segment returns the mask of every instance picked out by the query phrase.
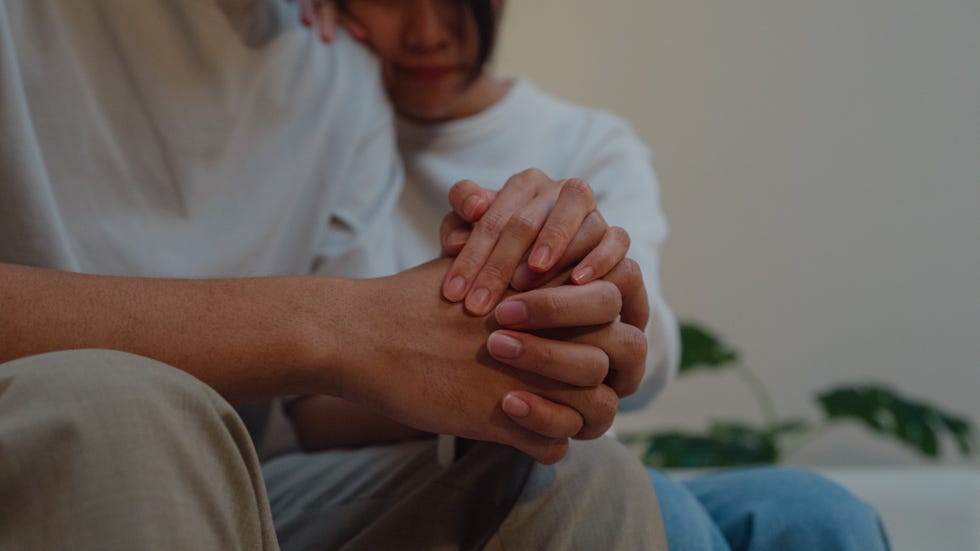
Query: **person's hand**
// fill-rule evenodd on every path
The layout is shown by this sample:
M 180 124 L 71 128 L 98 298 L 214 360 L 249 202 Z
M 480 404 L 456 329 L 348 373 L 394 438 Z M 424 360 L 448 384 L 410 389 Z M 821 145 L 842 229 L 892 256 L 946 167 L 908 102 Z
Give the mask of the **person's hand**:
M 647 340 L 644 330 L 649 318 L 649 303 L 640 268 L 636 262 L 627 258 L 620 262 L 600 281 L 578 286 L 547 287 L 508 297 L 495 308 L 494 317 L 501 327 L 490 336 L 488 349 L 494 358 L 508 361 L 509 365 L 523 369 L 528 369 L 545 376 L 574 385 L 591 382 L 564 367 L 544 364 L 533 346 L 538 339 L 556 339 L 593 346 L 583 351 L 582 362 L 593 362 L 608 371 L 602 383 L 613 389 L 620 399 L 633 394 L 639 387 L 646 369 Z M 612 322 L 591 326 L 565 327 L 569 323 L 579 323 L 571 317 L 563 315 L 564 306 L 583 300 L 603 300 L 603 295 L 591 292 L 594 285 L 607 282 L 615 285 L 621 297 L 620 317 Z M 504 411 L 517 423 L 531 430 L 546 422 L 551 415 L 550 405 L 541 401 L 539 397 L 525 391 L 516 390 L 507 395 L 503 403 Z M 575 438 L 589 438 L 591 433 L 582 433 Z M 496 342 L 505 338 L 506 346 L 497 346 Z M 523 403 L 512 408 L 515 400 Z M 565 371 L 552 371 L 556 366 Z M 591 370 L 586 373 L 592 375 L 597 371 Z
M 456 257 L 443 283 L 443 295 L 450 301 L 464 301 L 467 310 L 476 315 L 486 314 L 499 302 L 508 286 L 518 289 L 534 288 L 578 260 L 571 278 L 575 284 L 584 284 L 602 277 L 626 256 L 630 238 L 622 228 L 608 227 L 596 208 L 595 198 L 589 185 L 581 179 L 554 181 L 537 169 L 529 169 L 512 177 L 499 192 L 486 189 L 469 180 L 460 181 L 451 188 L 449 198 L 453 211 L 444 218 L 440 230 L 440 239 L 444 253 Z
M 366 29 L 355 21 L 348 17 L 344 17 L 335 0 L 285 0 L 291 3 L 298 3 L 300 10 L 300 19 L 304 25 L 313 29 L 324 43 L 332 42 L 337 28 L 342 25 L 354 39 L 364 43 L 367 37 Z
M 548 464 L 558 460 L 566 453 L 569 438 L 596 438 L 605 432 L 611 424 L 619 401 L 615 390 L 602 382 L 608 379 L 609 368 L 625 361 L 602 350 L 620 336 L 612 324 L 622 310 L 621 292 L 614 281 L 596 281 L 584 286 L 560 286 L 529 297 L 522 305 L 529 319 L 521 323 L 529 327 L 589 327 L 593 329 L 570 332 L 564 341 L 514 330 L 494 332 L 498 325 L 492 316 L 477 317 L 467 314 L 461 305 L 443 301 L 438 292 L 439 282 L 450 261 L 443 258 L 391 277 L 364 281 L 364 305 L 346 325 L 354 335 L 348 338 L 359 345 L 344 362 L 354 374 L 345 385 L 341 397 L 371 406 L 394 420 L 422 430 L 498 442 L 513 446 Z M 521 336 L 520 350 L 514 351 L 506 337 Z M 527 415 L 520 416 L 521 401 L 527 406 Z

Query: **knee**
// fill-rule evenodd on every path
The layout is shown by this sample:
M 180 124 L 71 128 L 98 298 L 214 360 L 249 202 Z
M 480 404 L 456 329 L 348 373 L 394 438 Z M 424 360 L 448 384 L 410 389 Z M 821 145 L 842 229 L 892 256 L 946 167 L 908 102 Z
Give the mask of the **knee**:
M 10 407 L 42 406 L 51 415 L 61 412 L 70 419 L 110 416 L 114 418 L 113 426 L 119 426 L 118 421 L 128 415 L 135 415 L 146 420 L 154 410 L 163 411 L 178 407 L 186 409 L 200 403 L 213 402 L 218 395 L 201 381 L 186 373 L 161 362 L 133 354 L 111 350 L 84 349 L 49 353 L 16 360 L 0 366 L 0 395 Z
M 515 510 L 509 517 L 506 533 L 520 538 L 522 548 L 573 548 L 590 549 L 659 548 L 662 537 L 657 498 L 641 462 L 616 440 L 604 437 L 589 441 L 573 441 L 565 458 L 553 465 L 535 464 Z M 529 539 L 529 534 L 540 536 L 541 540 Z
M 758 491 L 750 506 L 755 535 L 770 540 L 772 544 L 784 544 L 796 549 L 822 548 L 849 549 L 885 549 L 884 536 L 876 510 L 840 485 L 820 475 L 802 470 L 779 467 L 753 469 L 753 477 Z
M 550 494 L 552 499 L 558 495 L 565 495 L 571 500 L 584 506 L 590 500 L 603 500 L 605 496 L 615 495 L 618 503 L 626 503 L 635 498 L 642 501 L 654 495 L 651 485 L 644 468 L 637 458 L 632 455 L 618 442 L 611 438 L 604 437 L 589 441 L 571 441 L 568 454 L 555 465 L 535 464 L 531 471 L 529 483 L 525 491 L 530 491 L 530 497 L 540 497 L 540 493 Z
M 612 488 L 627 495 L 632 491 L 649 495 L 652 491 L 648 474 L 639 459 L 627 450 L 623 445 L 613 438 L 604 437 L 585 442 L 573 441 L 568 455 L 563 461 L 576 478 L 590 481 L 597 486 Z

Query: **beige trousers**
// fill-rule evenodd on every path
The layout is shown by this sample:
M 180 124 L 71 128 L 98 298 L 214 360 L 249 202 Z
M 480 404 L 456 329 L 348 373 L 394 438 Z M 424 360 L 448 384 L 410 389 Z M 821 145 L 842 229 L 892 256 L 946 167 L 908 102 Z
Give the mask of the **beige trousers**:
M 642 466 L 611 439 L 574 444 L 567 458 L 555 466 L 541 466 L 505 446 L 477 444 L 449 469 L 437 466 L 434 440 L 349 451 L 286 455 L 260 465 L 245 427 L 231 406 L 202 382 L 163 363 L 116 351 L 81 350 L 40 355 L 0 365 L 0 549 L 137 549 L 158 550 L 329 549 L 666 549 L 658 505 Z

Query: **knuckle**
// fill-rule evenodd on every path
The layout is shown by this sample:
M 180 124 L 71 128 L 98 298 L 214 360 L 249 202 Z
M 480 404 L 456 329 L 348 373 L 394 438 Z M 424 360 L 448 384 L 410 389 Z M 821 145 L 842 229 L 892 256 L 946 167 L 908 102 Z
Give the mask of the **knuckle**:
M 604 384 L 588 391 L 588 397 L 586 406 L 587 414 L 584 416 L 588 419 L 584 427 L 575 438 L 588 440 L 600 437 L 611 427 L 618 408 L 618 396 L 614 390 Z
M 568 426 L 568 430 L 566 431 L 567 437 L 573 436 L 581 431 L 584 426 L 584 421 L 580 415 L 574 413 L 569 416 L 571 420 Z
M 482 267 L 482 263 L 473 254 L 462 254 L 457 256 L 454 262 L 454 265 L 457 272 L 465 276 L 474 274 L 476 272 Z
M 572 178 L 566 181 L 562 189 L 562 193 L 570 195 L 580 200 L 589 205 L 594 205 L 595 199 L 593 191 L 591 187 L 586 181 L 579 178 Z
M 606 385 L 602 385 L 596 388 L 597 396 L 595 401 L 596 421 L 597 429 L 601 430 L 601 433 L 605 433 L 612 424 L 617 412 L 619 398 L 615 391 Z
M 641 377 L 632 377 L 629 381 L 624 387 L 620 389 L 621 396 L 625 397 L 630 396 L 637 392 L 640 386 L 641 381 Z
M 475 224 L 485 233 L 494 236 L 499 235 L 508 221 L 508 216 L 498 210 L 491 209 Z
M 642 282 L 642 273 L 641 268 L 637 261 L 631 258 L 624 258 L 620 263 L 618 267 L 619 274 L 626 287 L 630 288 L 634 287 Z
M 532 216 L 526 213 L 520 213 L 510 218 L 506 224 L 504 232 L 521 237 L 532 237 L 537 234 L 539 227 L 538 221 Z
M 570 241 L 572 236 L 566 227 L 558 224 L 547 224 L 541 231 L 541 238 L 545 241 L 551 243 L 566 243 Z
M 568 311 L 571 306 L 568 298 L 562 293 L 549 293 L 545 301 L 544 307 L 546 311 L 544 313 L 546 318 L 554 318 L 559 317 L 564 313 Z
M 542 434 L 546 434 L 555 438 L 567 438 L 573 436 L 581 431 L 583 424 L 581 416 L 574 412 L 569 410 L 564 410 L 559 412 L 552 412 L 540 419 L 536 426 L 531 429 Z
M 540 342 L 536 343 L 532 342 L 526 344 L 529 356 L 533 357 L 532 365 L 539 369 L 544 370 L 554 365 L 556 361 L 555 352 L 550 346 L 544 345 Z
M 599 385 L 604 381 L 608 374 L 609 368 L 609 358 L 605 353 L 600 351 L 592 360 L 592 365 L 588 366 L 588 369 L 584 371 L 583 382 L 582 386 L 591 387 L 595 387 Z
M 539 459 L 543 464 L 553 464 L 558 462 L 567 454 L 569 445 L 567 439 L 556 439 L 545 447 Z
M 514 176 L 522 180 L 534 180 L 549 179 L 547 175 L 540 169 L 535 167 L 531 167 L 521 171 Z
M 533 183 L 519 174 L 518 174 L 511 177 L 505 184 L 502 189 L 503 192 L 508 193 L 517 193 L 521 195 L 527 195 L 532 191 Z
M 600 232 L 604 232 L 608 227 L 604 219 L 598 210 L 593 210 L 588 213 L 583 221 L 582 227 L 590 231 L 599 233 Z
M 497 288 L 504 284 L 509 280 L 509 276 L 501 266 L 495 262 L 492 261 L 485 264 L 480 271 L 479 280 L 476 285 L 484 284 L 492 290 Z
M 625 326 L 626 330 L 623 335 L 622 340 L 622 345 L 628 356 L 634 360 L 641 361 L 645 359 L 648 349 L 648 342 L 645 333 L 636 327 L 624 324 L 619 324 Z
M 631 238 L 628 232 L 623 228 L 619 226 L 613 226 L 609 228 L 612 239 L 623 248 L 628 249 L 631 244 Z

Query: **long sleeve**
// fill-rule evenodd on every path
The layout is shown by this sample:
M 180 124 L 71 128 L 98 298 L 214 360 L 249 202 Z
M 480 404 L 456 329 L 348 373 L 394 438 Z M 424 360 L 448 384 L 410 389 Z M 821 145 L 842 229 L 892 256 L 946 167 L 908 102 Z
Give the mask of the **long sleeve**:
M 584 141 L 585 149 L 578 158 L 583 162 L 572 170 L 591 184 L 596 194 L 599 210 L 610 225 L 621 226 L 629 232 L 631 238 L 630 257 L 637 261 L 641 268 L 650 304 L 650 319 L 646 330 L 649 342 L 647 368 L 643 382 L 638 392 L 621 402 L 620 411 L 638 410 L 654 399 L 676 375 L 679 362 L 679 342 L 677 322 L 673 313 L 661 295 L 659 273 L 659 248 L 667 234 L 667 223 L 660 207 L 658 182 L 652 167 L 649 150 L 625 123 L 610 115 L 597 114 L 589 140 Z

